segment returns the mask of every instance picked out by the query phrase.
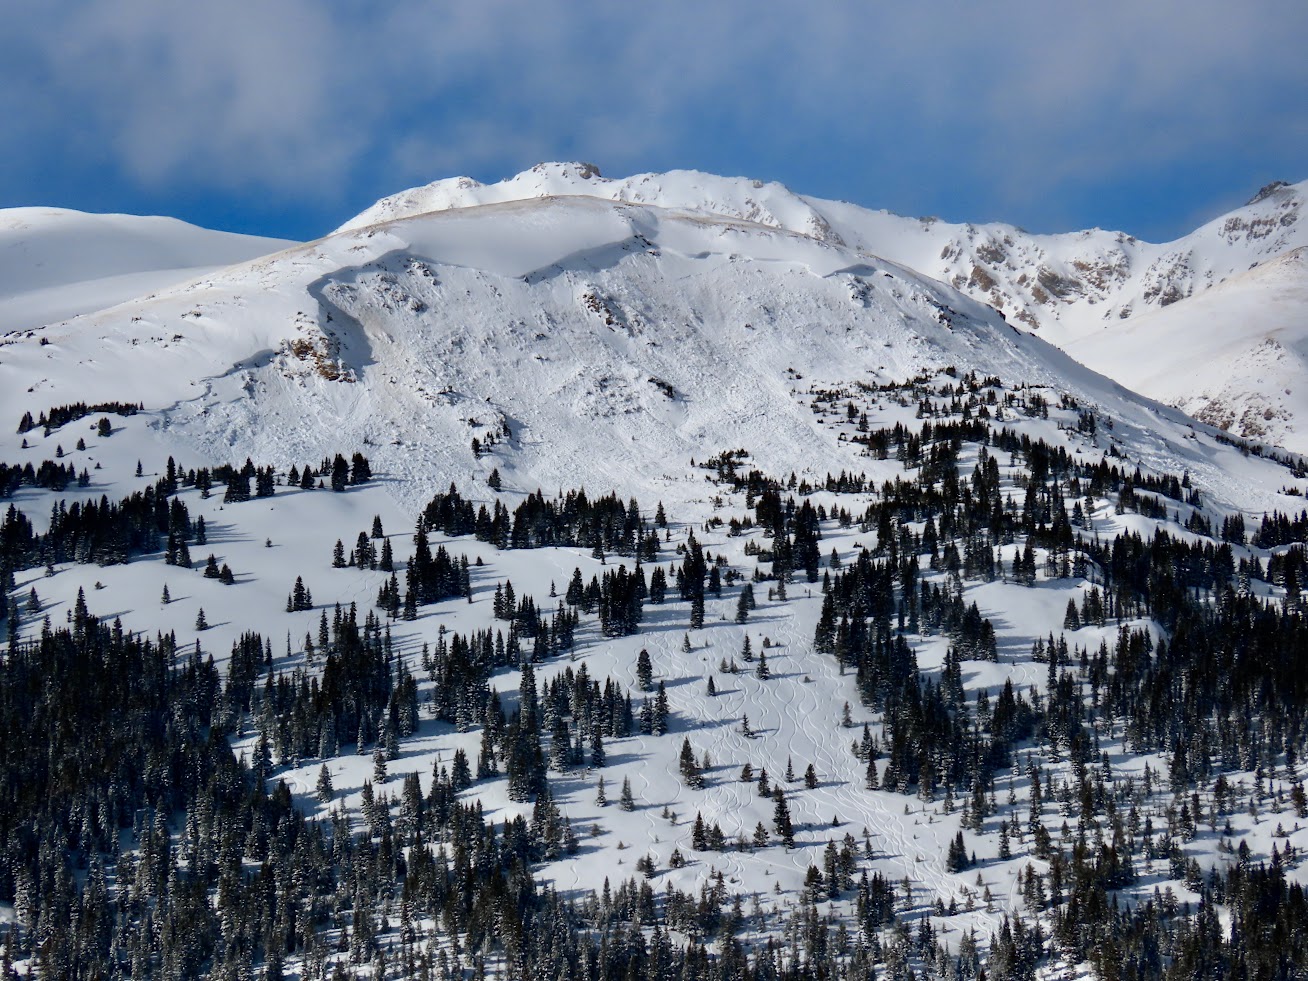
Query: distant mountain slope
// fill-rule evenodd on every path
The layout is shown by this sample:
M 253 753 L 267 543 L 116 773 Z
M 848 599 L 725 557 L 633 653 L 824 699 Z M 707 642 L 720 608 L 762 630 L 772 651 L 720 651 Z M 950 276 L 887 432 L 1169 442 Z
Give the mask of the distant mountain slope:
M 1308 249 L 1300 248 L 1234 277 L 1186 301 L 1133 318 L 1117 330 L 1099 332 L 1071 342 L 1065 347 L 1072 356 L 1103 371 L 1110 371 L 1121 383 L 1179 407 L 1199 419 L 1248 436 L 1302 451 L 1308 448 L 1308 436 L 1303 427 L 1308 418 L 1308 292 Z
M 28 329 L 104 308 L 186 280 L 221 267 L 280 250 L 294 243 L 204 229 L 171 218 L 87 213 L 55 208 L 28 207 L 0 210 L 0 332 Z
M 1154 382 L 1178 370 L 1165 345 L 1148 355 L 1158 372 L 1138 371 L 1140 335 L 1125 329 L 1145 314 L 1175 307 L 1167 322 L 1180 322 L 1188 316 L 1186 301 L 1287 252 L 1308 245 L 1308 224 L 1301 220 L 1308 183 L 1269 185 L 1244 207 L 1215 219 L 1174 243 L 1150 244 L 1122 232 L 1095 230 L 1055 235 L 1033 235 L 1007 224 L 953 224 L 932 219 L 912 219 L 797 194 L 781 185 L 679 170 L 609 181 L 586 164 L 543 164 L 498 184 L 483 185 L 464 177 L 445 180 L 385 198 L 342 227 L 349 229 L 429 212 L 549 196 L 576 195 L 654 204 L 667 208 L 724 216 L 797 232 L 831 245 L 843 245 L 888 259 L 948 283 L 1054 343 L 1072 349 L 1092 367 L 1161 400 L 1203 411 L 1209 403 L 1181 400 L 1167 385 Z M 1233 369 L 1207 417 L 1225 421 L 1238 433 L 1308 451 L 1308 434 L 1300 437 L 1292 406 L 1272 410 L 1283 422 L 1271 428 L 1256 421 L 1260 412 L 1224 411 L 1221 406 L 1260 402 L 1258 383 Z M 1209 331 L 1230 340 L 1213 342 L 1238 348 L 1265 297 L 1256 286 L 1236 290 L 1244 305 L 1223 302 L 1195 312 Z M 1287 296 L 1271 304 L 1286 310 Z M 1101 334 L 1094 343 L 1079 344 L 1082 339 Z

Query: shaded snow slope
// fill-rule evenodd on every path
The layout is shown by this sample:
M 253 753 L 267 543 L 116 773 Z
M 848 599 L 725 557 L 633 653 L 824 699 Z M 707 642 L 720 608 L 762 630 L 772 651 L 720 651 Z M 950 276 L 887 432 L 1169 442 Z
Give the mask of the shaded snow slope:
M 1066 345 L 1072 356 L 1099 370 L 1112 372 L 1123 384 L 1152 395 L 1214 425 L 1301 452 L 1308 452 L 1308 391 L 1304 384 L 1308 369 L 1308 249 L 1300 248 L 1230 279 L 1188 301 L 1136 317 L 1117 331 L 1096 333 Z
M 26 207 L 0 210 L 0 333 L 28 329 L 104 308 L 230 265 L 283 249 L 292 242 L 209 230 L 169 218 L 87 213 L 55 208 Z

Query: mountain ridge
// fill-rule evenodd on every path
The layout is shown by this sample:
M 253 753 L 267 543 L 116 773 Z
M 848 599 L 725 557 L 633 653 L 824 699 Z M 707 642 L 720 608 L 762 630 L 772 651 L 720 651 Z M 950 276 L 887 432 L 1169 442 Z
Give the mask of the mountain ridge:
M 30 329 L 105 308 L 289 246 L 289 241 L 210 230 L 168 217 L 89 213 L 53 207 L 0 208 L 0 333 Z

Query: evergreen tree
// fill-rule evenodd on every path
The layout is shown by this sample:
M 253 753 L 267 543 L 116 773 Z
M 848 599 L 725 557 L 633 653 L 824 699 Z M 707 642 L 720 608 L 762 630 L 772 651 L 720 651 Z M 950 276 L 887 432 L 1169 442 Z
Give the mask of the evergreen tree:
M 778 786 L 773 789 L 774 811 L 773 824 L 775 833 L 787 849 L 794 847 L 794 833 L 788 805 L 782 789 Z
M 323 764 L 320 768 L 317 781 L 316 790 L 319 801 L 324 804 L 330 803 L 334 795 L 333 785 L 327 765 Z
M 962 833 L 960 830 L 951 841 L 947 851 L 946 866 L 949 871 L 957 873 L 967 869 L 970 865 Z
M 689 625 L 690 629 L 699 629 L 703 627 L 704 621 L 704 599 L 702 593 L 692 596 L 691 601 L 691 607 Z
M 679 770 L 685 783 L 690 787 L 696 789 L 702 789 L 705 784 L 701 770 L 688 739 L 684 737 L 679 759 Z
M 1077 630 L 1081 626 L 1079 614 L 1074 600 L 1069 599 L 1067 605 L 1063 626 L 1065 630 Z
M 332 490 L 338 492 L 344 491 L 350 482 L 350 468 L 348 463 L 341 454 L 336 454 L 331 465 L 330 485 Z
M 661 566 L 656 566 L 651 574 L 649 584 L 649 600 L 655 604 L 661 604 L 665 601 L 667 588 L 667 579 L 666 574 Z
M 653 707 L 652 726 L 652 734 L 661 735 L 667 732 L 670 711 L 664 681 L 659 681 Z
M 624 777 L 620 795 L 620 800 L 619 805 L 622 810 L 630 812 L 635 810 L 635 803 L 630 784 L 629 778 Z
M 753 592 L 751 584 L 746 583 L 739 594 L 735 614 L 735 623 L 745 623 L 748 619 L 749 612 L 753 605 Z

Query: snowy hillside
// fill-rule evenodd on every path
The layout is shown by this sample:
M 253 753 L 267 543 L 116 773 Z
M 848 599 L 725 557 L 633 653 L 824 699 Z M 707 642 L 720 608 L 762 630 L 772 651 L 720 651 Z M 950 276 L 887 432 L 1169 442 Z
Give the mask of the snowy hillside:
M 12 506 L 0 527 L 0 582 L 8 587 L 0 677 L 0 933 L 12 925 L 12 959 L 53 976 L 355 976 L 808 978 L 816 974 L 958 977 L 1074 977 L 1165 941 L 1178 959 L 1190 940 L 1225 958 L 1261 957 L 1270 945 L 1235 943 L 1211 918 L 1251 935 L 1249 891 L 1303 882 L 1302 671 L 1306 470 L 1301 459 L 1266 451 L 1130 392 L 952 288 L 869 251 L 850 220 L 780 189 L 670 174 L 610 195 L 567 192 L 599 176 L 557 165 L 488 189 L 456 180 L 386 200 L 337 233 L 0 340 L 0 486 Z M 1237 294 L 1239 276 L 1203 298 Z M 1280 874 L 1259 886 L 1258 861 Z
M 1301 451 L 1308 448 L 1304 431 L 1308 416 L 1308 288 L 1308 248 L 1301 247 L 1230 278 L 1188 300 L 1134 317 L 1116 329 L 1089 334 L 1065 345 L 1069 354 L 1088 365 L 1111 366 L 1116 380 L 1133 390 L 1146 392 L 1207 422 L 1251 438 Z
M 1180 401 L 1160 378 L 1181 373 L 1170 345 L 1162 342 L 1149 354 L 1159 370 L 1151 374 L 1138 370 L 1138 350 L 1136 318 L 1180 304 L 1169 317 L 1177 321 L 1188 317 L 1186 300 L 1296 248 L 1308 246 L 1308 223 L 1301 220 L 1308 183 L 1268 185 L 1246 206 L 1211 221 L 1185 237 L 1169 243 L 1149 244 L 1122 232 L 1095 230 L 1055 235 L 1035 235 L 1002 223 L 956 225 L 934 219 L 913 219 L 798 194 L 778 184 L 685 171 L 609 180 L 586 164 L 544 164 L 492 186 L 462 178 L 443 180 L 386 198 L 342 227 L 349 228 L 428 212 L 549 196 L 582 195 L 732 217 L 785 229 L 880 256 L 950 284 L 1061 347 L 1076 345 L 1077 357 L 1096 370 L 1170 404 L 1199 408 L 1193 397 Z M 1240 308 L 1227 301 L 1194 313 L 1205 324 L 1198 345 L 1207 349 L 1240 345 L 1250 336 L 1246 321 L 1263 306 L 1261 292 L 1245 286 L 1235 292 L 1249 302 Z M 1237 434 L 1269 440 L 1303 453 L 1308 443 L 1293 422 L 1271 427 L 1254 423 L 1254 416 L 1223 409 L 1219 399 L 1206 417 L 1226 420 Z M 1259 378 L 1231 366 L 1221 378 L 1206 370 L 1198 388 L 1222 392 L 1227 405 L 1261 397 Z M 1269 302 L 1285 310 L 1288 295 Z
M 0 334 L 27 329 L 88 313 L 185 281 L 221 267 L 281 250 L 292 242 L 207 230 L 169 218 L 90 214 L 63 209 L 30 207 L 0 210 Z
M 607 180 L 591 164 L 545 163 L 494 185 L 484 185 L 467 178 L 446 179 L 385 198 L 341 227 L 345 230 L 430 212 L 551 196 L 580 195 L 730 217 L 796 232 L 878 255 L 950 284 L 1034 329 L 1042 329 L 1060 344 L 1143 312 L 1171 305 L 1308 242 L 1308 225 L 1300 223 L 1307 183 L 1268 185 L 1247 206 L 1215 219 L 1175 242 L 1151 244 L 1122 233 L 1096 229 L 1055 235 L 1033 235 L 1008 224 L 953 224 L 932 218 L 915 219 L 797 194 L 783 185 L 684 170 Z

